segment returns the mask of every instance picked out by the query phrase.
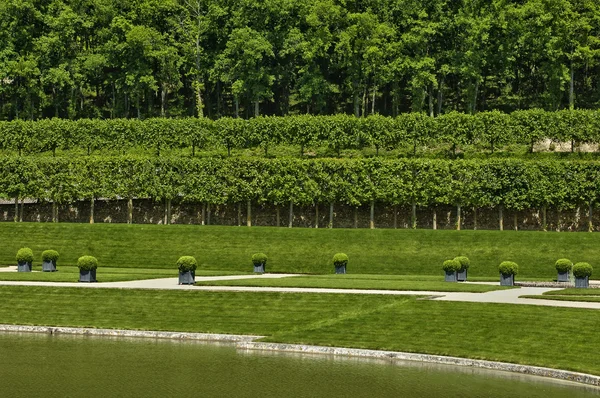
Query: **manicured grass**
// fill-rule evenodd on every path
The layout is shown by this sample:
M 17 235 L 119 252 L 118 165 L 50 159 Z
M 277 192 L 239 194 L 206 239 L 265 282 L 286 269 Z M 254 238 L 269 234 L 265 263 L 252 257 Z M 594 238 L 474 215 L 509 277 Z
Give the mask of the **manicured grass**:
M 600 319 L 600 311 L 516 305 L 428 301 L 407 297 L 375 295 L 292 294 L 288 293 L 222 293 L 216 292 L 102 289 L 0 286 L 0 323 L 86 327 L 203 332 L 264 335 L 267 341 L 419 352 L 503 361 L 567 369 L 600 375 L 600 362 L 596 359 L 600 348 L 597 329 Z
M 80 224 L 60 223 L 0 223 L 0 264 L 15 264 L 15 254 L 20 247 L 27 246 L 32 248 L 36 257 L 34 264 L 39 265 L 41 252 L 47 248 L 60 251 L 59 265 L 75 265 L 78 257 L 87 254 L 97 256 L 101 266 L 174 269 L 176 260 L 182 255 L 194 255 L 200 263 L 200 270 L 252 271 L 251 254 L 261 251 L 269 257 L 266 271 L 325 274 L 333 273 L 332 256 L 337 252 L 346 252 L 350 258 L 348 273 L 356 274 L 442 275 L 441 265 L 443 260 L 460 254 L 467 255 L 471 260 L 470 277 L 498 278 L 497 265 L 504 260 L 516 261 L 521 267 L 517 279 L 538 278 L 550 280 L 556 277 L 554 263 L 558 258 L 565 257 L 594 264 L 600 256 L 600 234 L 505 231 L 474 231 L 366 229 L 320 229 L 294 228 L 173 225 Z
M 207 286 L 246 286 L 279 287 L 318 288 L 353 289 L 405 290 L 451 292 L 486 292 L 508 288 L 499 286 L 444 282 L 442 277 L 428 276 L 420 278 L 413 276 L 408 277 L 389 275 L 347 275 L 320 275 L 289 277 L 278 279 L 249 279 L 197 282 L 196 285 Z
M 571 288 L 545 292 L 543 295 L 526 295 L 521 297 L 527 298 L 544 299 L 548 300 L 567 301 L 596 302 L 600 302 L 600 289 L 595 288 L 591 289 Z
M 150 279 L 174 277 L 178 276 L 178 269 L 159 269 L 127 268 L 101 267 L 97 269 L 97 278 L 98 282 L 111 282 Z M 77 282 L 79 279 L 79 269 L 74 266 L 59 266 L 58 272 L 0 272 L 0 281 L 39 281 L 62 282 Z M 238 274 L 233 272 L 205 271 L 200 271 L 196 273 L 199 276 L 209 276 Z M 41 271 L 41 266 L 34 266 L 32 271 Z
M 595 296 L 585 295 L 579 296 L 573 295 L 561 296 L 553 295 L 555 296 L 539 295 L 523 295 L 522 298 L 541 299 L 559 301 L 569 301 L 592 302 L 600 302 L 600 296 Z

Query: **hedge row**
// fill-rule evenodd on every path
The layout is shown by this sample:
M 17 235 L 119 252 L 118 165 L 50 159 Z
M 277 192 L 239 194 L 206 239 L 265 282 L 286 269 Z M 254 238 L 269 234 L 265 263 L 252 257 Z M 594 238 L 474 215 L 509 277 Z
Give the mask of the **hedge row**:
M 0 147 L 23 154 L 77 148 L 91 153 L 97 150 L 117 150 L 124 154 L 131 148 L 145 147 L 160 155 L 161 150 L 175 148 L 191 148 L 194 154 L 197 149 L 217 147 L 232 149 L 262 147 L 267 155 L 270 146 L 278 144 L 296 145 L 302 153 L 313 145 L 326 146 L 338 154 L 342 149 L 359 149 L 367 147 L 393 149 L 410 146 L 415 151 L 423 145 L 446 145 L 455 150 L 462 146 L 474 144 L 492 152 L 499 147 L 511 144 L 526 144 L 531 146 L 542 139 L 576 143 L 600 143 L 600 112 L 589 110 L 547 112 L 540 110 L 529 110 L 505 114 L 495 111 L 470 115 L 454 112 L 433 118 L 418 113 L 404 114 L 396 118 L 377 116 L 358 118 L 346 115 L 322 116 L 259 117 L 247 120 L 226 118 L 216 120 L 191 118 L 185 119 L 149 119 L 144 121 L 128 119 L 71 121 L 60 119 L 0 122 Z
M 247 202 L 281 204 L 291 202 L 298 204 L 327 203 L 342 203 L 356 206 L 374 201 L 396 205 L 415 204 L 421 206 L 442 204 L 484 207 L 501 205 L 513 209 L 536 208 L 548 206 L 564 209 L 600 201 L 600 162 L 530 161 L 511 159 L 488 161 L 462 160 L 453 161 L 420 159 L 396 160 L 364 159 L 335 159 L 313 160 L 281 159 L 248 159 L 142 158 L 125 157 L 103 158 L 90 157 L 69 159 L 65 158 L 51 158 L 8 157 L 0 159 L 0 198 L 41 198 L 60 203 L 92 198 L 130 198 L 179 199 L 184 201 L 218 204 Z

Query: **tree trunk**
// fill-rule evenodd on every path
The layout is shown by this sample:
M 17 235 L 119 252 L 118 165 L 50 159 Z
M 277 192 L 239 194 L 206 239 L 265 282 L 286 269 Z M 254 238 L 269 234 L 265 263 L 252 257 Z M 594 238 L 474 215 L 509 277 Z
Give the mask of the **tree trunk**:
M 545 204 L 542 209 L 542 228 L 545 233 L 547 230 L 547 208 Z
M 57 205 L 55 201 L 53 201 L 52 208 L 52 222 L 57 223 L 58 221 L 58 212 Z
M 319 203 L 315 204 L 315 228 L 318 229 L 319 227 L 319 209 L 318 204 Z
M 428 89 L 428 99 L 429 111 L 429 115 L 430 117 L 434 117 L 434 110 L 433 91 L 433 85 L 430 85 Z
M 19 215 L 19 222 L 21 222 L 23 221 L 24 205 L 24 198 L 21 198 L 21 203 Z
M 371 201 L 370 212 L 370 229 L 374 229 L 375 228 L 374 215 L 374 209 L 375 203 L 374 205 L 374 200 Z
M 294 218 L 293 209 L 293 203 L 294 202 L 290 201 L 289 212 L 289 219 L 288 228 L 292 228 L 293 226 L 293 216 Z
M 503 206 L 500 206 L 499 209 L 499 227 L 500 231 L 503 231 Z
M 165 106 L 167 94 L 167 90 L 166 83 L 163 83 L 161 86 L 161 117 L 166 117 L 166 108 Z
M 457 206 L 457 215 L 456 230 L 460 231 L 461 229 L 461 206 L 459 203 Z
M 19 204 L 18 197 L 15 197 L 14 201 L 15 205 L 15 209 L 14 220 L 15 223 L 18 222 L 19 206 Z M 52 210 L 53 212 L 52 217 L 54 223 L 54 203 L 53 205 L 53 209 Z
M 515 212 L 513 217 L 514 225 L 514 230 L 517 231 L 518 231 L 518 217 L 516 212 Z
M 211 223 L 211 204 L 209 203 L 207 204 L 206 213 L 206 225 L 210 225 Z
M 329 221 L 328 228 L 333 228 L 334 210 L 334 206 L 333 202 L 330 203 L 329 216 Z
M 259 116 L 259 101 L 254 101 L 254 116 L 257 117 Z
M 588 220 L 588 232 L 593 232 L 594 229 L 593 224 L 593 203 L 591 202 L 589 203 Z
M 571 59 L 570 70 L 570 74 L 569 95 L 569 109 L 572 110 L 574 109 L 574 71 L 573 62 Z
M 278 206 L 276 206 L 276 227 L 279 227 L 280 225 L 280 207 Z
M 377 88 L 377 86 L 374 86 L 373 89 L 372 99 L 371 110 L 371 115 L 374 115 L 375 113 L 375 103 Z
M 237 222 L 238 226 L 241 226 L 242 213 L 241 206 L 242 205 L 241 202 L 238 202 L 237 211 Z M 278 208 L 277 210 L 279 210 Z
M 252 226 L 251 209 L 251 200 L 248 200 L 247 203 L 247 226 L 250 227 Z
M 438 89 L 437 108 L 437 113 L 439 116 L 442 112 L 443 97 L 443 93 L 444 77 L 442 76 L 438 84 Z
M 201 216 L 201 225 L 203 225 L 203 227 L 206 223 L 206 203 L 202 203 Z
M 354 114 L 356 118 L 360 117 L 360 101 L 358 91 L 358 84 L 357 82 L 353 82 L 353 91 L 354 91 L 353 95 L 354 109 Z
M 196 105 L 198 118 L 203 118 L 204 116 L 203 108 L 204 108 L 201 91 L 201 83 L 196 83 L 198 84 L 196 88 L 196 99 L 197 103 Z
M 433 208 L 433 219 L 432 224 L 433 230 L 437 230 L 437 213 L 435 208 Z
M 473 207 L 474 223 L 474 230 L 477 230 L 477 208 L 475 207 Z
M 129 198 L 128 201 L 128 224 L 132 224 L 133 220 L 133 209 L 132 198 Z
M 416 215 L 416 203 L 413 202 L 411 205 L 411 229 L 416 229 L 417 224 Z
M 235 118 L 239 118 L 239 100 L 236 96 L 234 101 L 235 107 Z
M 393 207 L 393 228 L 396 229 L 397 229 L 397 207 L 395 204 Z
M 354 210 L 354 227 L 355 229 L 358 228 L 358 207 L 355 207 Z
M 93 196 L 90 201 L 90 215 L 89 222 L 90 224 L 94 224 L 94 212 L 95 200 Z
M 170 198 L 166 200 L 165 224 L 169 225 L 170 223 L 171 225 L 171 218 L 172 206 L 172 202 Z

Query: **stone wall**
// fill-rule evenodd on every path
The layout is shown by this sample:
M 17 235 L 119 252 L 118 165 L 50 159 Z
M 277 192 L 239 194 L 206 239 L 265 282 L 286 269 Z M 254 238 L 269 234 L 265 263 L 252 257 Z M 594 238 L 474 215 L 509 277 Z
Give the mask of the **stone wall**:
M 239 225 L 247 225 L 247 203 L 220 205 L 207 205 L 198 203 L 172 202 L 170 216 L 167 221 L 166 201 L 159 202 L 148 199 L 137 199 L 132 201 L 133 207 L 132 215 L 133 223 L 140 224 L 163 224 L 167 222 L 174 224 Z M 548 208 L 546 214 L 547 231 L 588 231 L 588 211 L 587 207 L 566 211 Z M 456 229 L 457 217 L 457 208 L 453 206 L 416 207 L 416 228 L 433 229 L 435 219 L 436 229 Z M 500 208 L 483 208 L 461 207 L 461 229 L 500 230 Z M 376 228 L 411 228 L 411 206 L 391 206 L 375 202 L 374 213 L 374 224 Z M 370 205 L 355 207 L 339 204 L 334 204 L 333 228 L 370 228 Z M 289 226 L 289 204 L 277 207 L 271 204 L 260 204 L 252 203 L 251 208 L 251 225 L 256 226 Z M 329 204 L 319 204 L 318 209 L 314 206 L 293 206 L 292 227 L 325 228 L 329 223 Z M 94 223 L 126 223 L 128 219 L 128 200 L 109 200 L 97 199 L 94 203 Z M 542 211 L 538 209 L 515 211 L 503 209 L 503 230 L 542 230 Z M 19 213 L 17 219 L 27 222 L 52 222 L 52 203 L 33 200 L 26 200 L 19 204 Z M 59 222 L 89 223 L 91 204 L 89 200 L 57 205 Z M 0 206 L 0 221 L 11 222 L 15 217 L 16 207 L 14 203 L 2 202 Z M 593 208 L 593 231 L 600 231 L 600 209 Z

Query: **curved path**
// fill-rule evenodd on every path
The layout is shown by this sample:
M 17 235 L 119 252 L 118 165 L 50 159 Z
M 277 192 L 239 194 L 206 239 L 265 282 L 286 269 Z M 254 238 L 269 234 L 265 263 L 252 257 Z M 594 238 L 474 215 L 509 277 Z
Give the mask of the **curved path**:
M 600 302 L 583 302 L 520 298 L 519 296 L 528 295 L 540 295 L 548 291 L 561 290 L 557 288 L 531 287 L 523 287 L 515 289 L 500 290 L 482 293 L 418 291 L 382 290 L 352 289 L 308 288 L 274 287 L 215 286 L 178 285 L 178 278 L 162 278 L 119 282 L 91 283 L 63 282 L 6 281 L 0 281 L 0 286 L 40 286 L 94 288 L 156 289 L 177 290 L 192 290 L 230 292 L 267 292 L 300 293 L 358 294 L 410 295 L 428 296 L 429 300 L 446 301 L 477 302 L 482 303 L 498 303 L 576 308 L 600 309 Z M 269 279 L 296 276 L 295 274 L 264 274 L 260 275 L 240 275 L 228 276 L 196 277 L 196 282 L 205 281 L 251 279 Z

